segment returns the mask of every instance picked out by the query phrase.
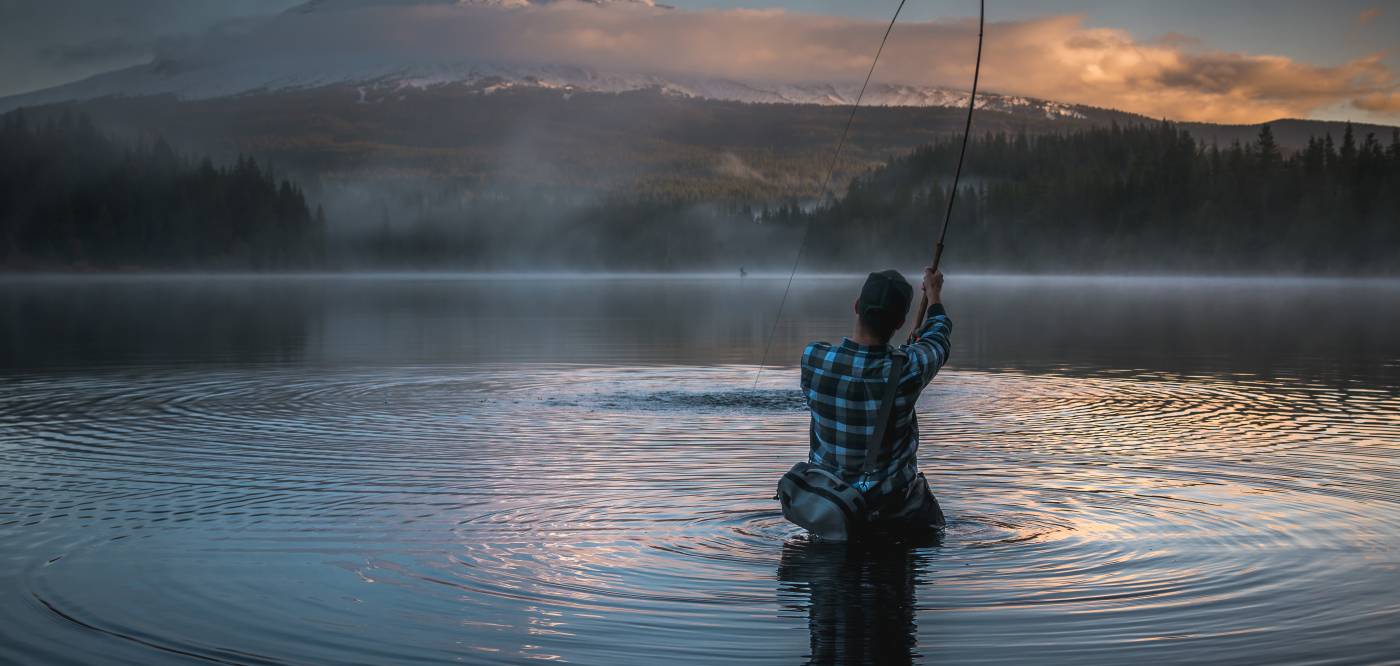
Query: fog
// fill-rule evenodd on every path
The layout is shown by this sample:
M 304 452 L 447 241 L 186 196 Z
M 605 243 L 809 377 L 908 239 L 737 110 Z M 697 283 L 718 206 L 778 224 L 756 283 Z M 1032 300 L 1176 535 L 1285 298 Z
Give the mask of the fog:
M 215 365 L 273 360 L 314 364 L 471 362 L 520 360 L 573 363 L 599 359 L 649 364 L 684 364 L 696 361 L 756 365 L 777 316 L 787 273 L 724 273 L 384 273 L 277 275 L 63 276 L 0 277 L 1 365 L 15 367 L 96 362 L 126 364 L 188 359 Z M 1048 372 L 1085 372 L 1094 367 L 1135 368 L 1142 372 L 1190 373 L 1231 371 L 1270 376 L 1300 372 L 1331 382 L 1366 378 L 1392 386 L 1400 376 L 1400 280 L 985 275 L 956 272 L 949 275 L 944 297 L 957 323 L 952 361 L 957 367 L 993 370 L 1012 367 Z M 799 275 L 783 309 L 768 361 L 779 368 L 791 365 L 806 342 L 849 335 L 853 320 L 850 308 L 864 273 Z M 918 265 L 898 266 L 910 278 L 917 278 Z

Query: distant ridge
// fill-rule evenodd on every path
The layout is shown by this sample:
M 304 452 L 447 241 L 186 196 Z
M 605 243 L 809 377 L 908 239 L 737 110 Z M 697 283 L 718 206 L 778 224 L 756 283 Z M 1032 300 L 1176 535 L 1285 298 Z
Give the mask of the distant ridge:
M 622 74 L 569 65 L 519 65 L 465 62 L 394 63 L 308 58 L 298 62 L 257 60 L 223 63 L 200 63 L 164 57 L 148 63 L 35 92 L 0 98 L 0 110 L 101 98 L 173 95 L 183 101 L 349 85 L 363 88 L 364 98 L 391 96 L 405 89 L 421 90 L 442 86 L 457 86 L 482 94 L 525 88 L 556 90 L 564 94 L 580 92 L 617 93 L 650 90 L 677 97 L 754 103 L 838 106 L 853 104 L 859 89 L 859 83 L 782 83 L 653 74 Z M 967 91 L 943 87 L 874 83 L 866 93 L 864 106 L 961 108 L 967 106 Z M 1101 115 L 1103 110 L 1088 106 L 1020 96 L 980 93 L 977 108 L 1045 119 L 1088 119 Z
M 405 94 L 439 91 L 452 96 L 464 94 L 487 96 L 507 91 L 545 91 L 565 100 L 576 94 L 653 92 L 670 98 L 760 104 L 843 106 L 853 104 L 860 89 L 859 80 L 778 81 L 740 75 L 704 75 L 666 70 L 662 64 L 624 62 L 594 67 L 548 61 L 552 57 L 527 49 L 513 54 L 490 50 L 440 50 L 398 37 L 393 19 L 416 16 L 418 8 L 471 26 L 495 18 L 529 15 L 550 6 L 586 15 L 669 16 L 669 6 L 650 0 L 308 0 L 279 14 L 216 27 L 196 39 L 167 42 L 151 62 L 42 90 L 0 98 L 0 113 L 16 108 L 105 99 L 171 96 L 183 102 L 350 87 L 357 92 L 348 103 L 390 102 Z M 993 92 L 978 95 L 977 108 L 1031 121 L 1087 121 L 1095 123 L 1150 121 L 1145 116 L 1069 102 Z M 864 105 L 873 108 L 964 108 L 969 92 L 955 88 L 877 80 L 865 94 Z M 1239 125 L 1201 133 L 1203 138 L 1236 137 Z M 1213 127 L 1207 123 L 1188 123 L 1193 128 Z M 1290 131 L 1282 142 L 1296 143 Z
M 389 11 L 434 0 L 313 0 L 266 19 L 280 29 L 281 49 L 260 49 L 239 24 L 212 31 L 197 41 L 171 43 L 151 62 L 40 91 L 0 98 L 0 112 L 27 106 L 38 116 L 70 110 L 85 112 L 105 130 L 141 137 L 159 134 L 181 148 L 227 160 L 250 153 L 311 182 L 333 187 L 348 181 L 448 181 L 454 196 L 493 196 L 516 187 L 598 196 L 624 195 L 687 200 L 772 201 L 821 197 L 821 173 L 860 85 L 852 81 L 781 82 L 645 71 L 646 63 L 619 63 L 605 69 L 565 64 L 494 61 L 507 55 L 406 48 L 389 38 L 363 49 L 379 22 L 359 33 L 320 19 L 318 13 Z M 875 81 L 868 90 L 834 178 L 837 188 L 877 164 L 959 130 L 969 93 L 952 88 Z M 1151 124 L 1159 121 L 1134 113 L 994 92 L 978 94 L 974 133 L 1039 134 L 1073 131 L 1089 126 Z M 435 0 L 480 15 L 536 11 L 527 6 L 567 2 L 609 6 L 568 8 L 580 12 L 613 11 L 665 16 L 668 10 L 648 0 Z M 1342 135 L 1342 123 L 1281 119 L 1272 130 L 1284 151 L 1302 148 L 1310 136 Z M 1226 145 L 1257 138 L 1260 126 L 1177 123 L 1202 142 Z M 323 28 L 333 35 L 334 50 L 300 46 L 301 38 Z M 1393 129 L 1377 125 L 1356 125 L 1357 139 L 1372 133 L 1386 141 Z

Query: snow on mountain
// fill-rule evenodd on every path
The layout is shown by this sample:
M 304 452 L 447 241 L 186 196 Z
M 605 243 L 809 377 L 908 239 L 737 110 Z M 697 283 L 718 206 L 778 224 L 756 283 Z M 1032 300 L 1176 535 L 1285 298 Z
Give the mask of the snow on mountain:
M 558 89 L 562 94 L 654 91 L 678 97 L 769 104 L 850 105 L 860 93 L 859 83 L 787 83 L 740 80 L 725 76 L 646 73 L 644 66 L 626 63 L 626 72 L 611 64 L 600 68 L 545 64 L 552 60 L 531 47 L 518 51 L 519 59 L 476 44 L 491 33 L 485 22 L 511 16 L 552 20 L 584 16 L 607 27 L 612 17 L 675 16 L 652 0 L 311 0 L 280 15 L 257 21 L 224 26 L 199 38 L 170 44 L 152 62 L 45 90 L 0 99 L 0 109 L 115 96 L 173 95 L 182 99 L 203 99 L 347 85 L 359 90 L 352 100 L 391 99 L 406 89 L 425 91 L 441 86 L 465 87 L 482 95 L 522 89 Z M 861 101 L 866 106 L 915 107 L 965 107 L 969 93 L 948 88 L 875 82 Z M 1087 108 L 1058 102 L 984 93 L 978 97 L 978 108 L 1052 119 L 1085 118 Z M 614 48 L 610 38 L 590 29 L 564 33 L 568 38 L 603 44 L 602 49 Z M 431 32 L 431 25 L 446 18 L 457 22 L 446 32 Z
M 410 89 L 423 91 L 440 86 L 466 86 L 483 95 L 522 89 L 555 89 L 567 94 L 579 92 L 618 93 L 649 90 L 679 97 L 768 104 L 852 105 L 860 92 L 859 83 L 762 83 L 675 75 L 607 73 L 581 67 L 538 65 L 517 66 L 482 63 L 387 63 L 339 56 L 332 58 L 307 57 L 297 61 L 249 59 L 234 63 L 189 64 L 165 59 L 41 91 L 0 99 L 0 111 L 19 107 L 114 96 L 173 95 L 182 99 L 203 99 L 340 85 L 359 87 L 361 101 Z M 946 88 L 872 83 L 862 99 L 862 106 L 915 107 L 966 107 L 969 93 Z M 979 93 L 977 108 L 1053 119 L 1086 117 L 1081 108 L 1071 104 L 1013 96 Z

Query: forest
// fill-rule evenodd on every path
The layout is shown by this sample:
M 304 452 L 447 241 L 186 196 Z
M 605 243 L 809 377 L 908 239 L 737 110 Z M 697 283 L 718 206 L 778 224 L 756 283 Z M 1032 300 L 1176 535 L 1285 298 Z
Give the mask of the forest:
M 69 114 L 32 124 L 21 109 L 0 116 L 0 265 L 11 270 L 188 269 L 257 270 L 303 268 L 320 263 L 325 217 L 319 208 L 313 214 L 302 191 L 287 179 L 280 180 L 253 159 L 241 157 L 231 166 L 216 166 L 208 159 L 195 162 L 179 154 L 160 137 L 130 147 L 103 134 L 86 115 Z
M 949 270 L 1036 272 L 1393 274 L 1400 270 L 1400 129 L 1383 142 L 1372 132 L 1358 138 L 1348 125 L 1339 140 L 1329 135 L 1309 139 L 1301 150 L 1283 150 L 1266 124 L 1252 141 L 1205 145 L 1180 125 L 1162 123 L 1081 128 L 1061 133 L 989 132 L 973 137 L 950 231 Z M 588 204 L 562 205 L 540 197 L 517 196 L 425 208 L 407 223 L 386 224 L 359 239 L 354 256 L 399 267 L 420 265 L 518 269 L 541 265 L 614 270 L 735 269 L 740 266 L 786 271 L 801 243 L 804 270 L 865 270 L 874 265 L 918 266 L 931 257 L 947 201 L 961 137 L 948 136 L 889 161 L 852 181 L 843 196 L 814 201 L 693 203 L 646 193 L 614 196 Z
M 787 201 L 702 197 L 675 186 L 591 195 L 532 187 L 480 191 L 446 186 L 435 190 L 372 188 L 350 207 L 372 222 L 329 227 L 322 207 L 334 194 L 318 187 L 311 195 L 248 156 L 224 165 L 184 157 L 159 137 L 126 144 L 110 138 L 80 113 L 34 121 L 14 111 L 0 118 L 0 267 L 10 270 L 161 269 L 255 270 L 456 269 L 687 270 L 788 269 L 801 244 L 803 270 L 865 270 L 874 265 L 918 266 L 930 258 L 947 199 L 961 137 L 944 134 L 853 179 L 842 196 Z M 1380 138 L 1372 131 L 1314 137 L 1298 150 L 1281 147 L 1267 124 L 1253 140 L 1206 144 L 1181 125 L 1163 122 L 1081 127 L 1055 133 L 998 129 L 973 136 L 949 236 L 948 269 L 976 271 L 1393 274 L 1400 270 L 1400 129 Z
M 1339 140 L 1329 135 L 1311 138 L 1302 150 L 1283 152 L 1266 124 L 1253 141 L 1205 146 L 1180 126 L 1166 123 L 1088 128 L 1060 134 L 990 133 L 975 137 L 968 149 L 964 186 L 959 191 L 948 242 L 950 266 L 980 270 L 1286 272 L 1349 274 L 1392 274 L 1400 270 L 1400 128 L 1384 141 L 1371 132 L 1358 138 L 1349 124 Z M 815 265 L 856 268 L 878 257 L 898 265 L 919 264 L 931 257 L 946 205 L 960 139 L 948 136 L 896 159 L 853 181 L 844 197 L 807 213 L 790 204 L 764 214 L 766 220 L 780 224 L 812 224 L 806 260 Z

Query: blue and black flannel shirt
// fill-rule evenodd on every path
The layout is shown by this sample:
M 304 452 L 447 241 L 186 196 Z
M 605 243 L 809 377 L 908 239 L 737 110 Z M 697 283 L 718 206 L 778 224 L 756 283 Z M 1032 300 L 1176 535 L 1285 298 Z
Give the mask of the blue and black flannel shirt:
M 833 471 L 873 499 L 902 488 L 917 474 L 918 427 L 914 404 L 922 391 L 948 359 L 952 323 L 941 304 L 931 304 L 914 341 L 900 348 L 907 356 L 899 383 L 886 438 L 887 446 L 880 451 L 875 470 L 867 479 L 862 472 L 869 440 L 873 436 L 883 390 L 892 367 L 892 349 L 889 345 L 865 346 L 846 338 L 838 345 L 816 341 L 805 348 L 801 363 L 801 385 L 811 413 L 809 461 Z

